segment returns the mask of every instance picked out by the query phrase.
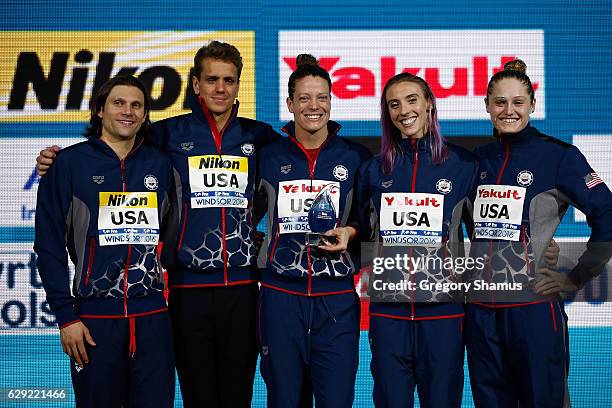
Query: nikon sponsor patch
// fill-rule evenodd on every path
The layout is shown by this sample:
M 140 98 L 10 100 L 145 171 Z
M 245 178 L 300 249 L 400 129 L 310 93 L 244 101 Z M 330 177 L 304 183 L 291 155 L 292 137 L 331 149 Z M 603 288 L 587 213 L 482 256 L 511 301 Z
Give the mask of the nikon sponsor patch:
M 101 246 L 132 244 L 157 245 L 159 238 L 159 227 L 157 197 L 156 193 L 148 192 L 99 192 L 99 204 L 98 227 L 99 241 Z
M 191 191 L 191 208 L 229 207 L 236 208 L 248 208 L 248 199 L 245 194 L 248 183 L 248 158 L 239 156 L 221 155 L 204 155 L 188 157 L 189 173 L 189 180 Z

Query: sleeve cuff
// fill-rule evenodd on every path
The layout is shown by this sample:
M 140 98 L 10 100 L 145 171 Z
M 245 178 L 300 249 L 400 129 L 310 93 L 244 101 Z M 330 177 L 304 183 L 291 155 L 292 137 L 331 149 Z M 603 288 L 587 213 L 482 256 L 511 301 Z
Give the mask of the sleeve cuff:
M 62 329 L 76 323 L 80 322 L 80 320 L 75 320 L 70 322 L 69 322 L 65 324 L 59 326 L 59 329 Z
M 55 312 L 57 323 L 60 329 L 65 327 L 76 322 L 80 321 L 80 320 L 75 310 L 73 305 L 67 305 L 59 309 Z

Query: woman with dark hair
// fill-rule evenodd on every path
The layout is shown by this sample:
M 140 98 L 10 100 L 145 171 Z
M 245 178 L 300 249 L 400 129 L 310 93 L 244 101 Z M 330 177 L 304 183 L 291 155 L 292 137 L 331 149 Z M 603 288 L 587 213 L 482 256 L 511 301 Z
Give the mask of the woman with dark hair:
M 357 218 L 353 201 L 354 187 L 359 165 L 371 156 L 363 146 L 337 136 L 340 125 L 330 120 L 331 104 L 331 81 L 328 74 L 311 55 L 299 55 L 296 69 L 289 78 L 287 105 L 295 119 L 282 128 L 288 136 L 263 148 L 259 163 L 261 197 L 268 202 L 267 238 L 259 258 L 266 268 L 262 273 L 260 303 L 258 309 L 258 336 L 261 353 L 261 372 L 268 389 L 268 406 L 287 408 L 298 407 L 303 384 L 311 384 L 317 407 L 347 408 L 352 406 L 358 361 L 360 303 L 354 289 L 353 276 L 358 270 L 354 246 L 348 243 L 356 236 Z M 321 231 L 316 231 L 315 224 L 327 220 L 330 224 Z
M 471 296 L 466 309 L 465 333 L 471 384 L 476 406 L 491 407 L 568 407 L 566 317 L 558 293 L 578 290 L 592 277 L 600 272 L 611 256 L 609 243 L 612 239 L 612 194 L 576 147 L 543 134 L 530 125 L 530 115 L 537 108 L 534 90 L 523 61 L 515 60 L 506 64 L 504 70 L 493 75 L 488 86 L 485 104 L 493 125 L 496 141 L 476 150 L 479 163 L 479 181 L 475 192 L 472 254 L 488 256 L 488 263 L 472 279 L 490 282 L 520 284 L 523 290 L 511 292 L 492 291 L 484 296 Z M 586 251 L 568 275 L 541 269 L 545 244 L 550 240 L 570 204 L 584 212 L 592 232 Z M 500 211 L 491 211 L 494 204 Z
M 358 200 L 360 204 L 363 229 L 372 231 L 370 239 L 382 243 L 378 258 L 408 255 L 413 260 L 437 258 L 448 262 L 449 255 L 457 255 L 455 243 L 462 241 L 461 221 L 462 209 L 475 181 L 477 166 L 473 155 L 461 148 L 448 144 L 440 133 L 435 98 L 428 84 L 422 78 L 404 72 L 390 79 L 384 88 L 381 100 L 382 154 L 366 162 L 360 171 Z M 371 369 L 374 380 L 374 402 L 377 407 L 413 407 L 415 386 L 422 407 L 457 407 L 461 405 L 463 382 L 463 349 L 462 328 L 464 312 L 462 303 L 453 303 L 453 295 L 443 290 L 428 290 L 426 283 L 457 283 L 457 275 L 464 271 L 459 266 L 455 269 L 446 262 L 443 267 L 390 268 L 385 271 L 374 270 L 370 280 L 370 345 L 372 354 Z

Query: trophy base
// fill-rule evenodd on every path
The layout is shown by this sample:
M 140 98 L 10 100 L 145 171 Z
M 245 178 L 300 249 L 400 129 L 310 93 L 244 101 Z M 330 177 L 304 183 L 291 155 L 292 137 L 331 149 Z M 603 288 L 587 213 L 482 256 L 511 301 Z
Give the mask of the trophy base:
M 316 233 L 306 233 L 305 241 L 306 245 L 313 246 L 335 245 L 337 242 L 337 238 L 333 236 L 327 236 L 322 234 Z

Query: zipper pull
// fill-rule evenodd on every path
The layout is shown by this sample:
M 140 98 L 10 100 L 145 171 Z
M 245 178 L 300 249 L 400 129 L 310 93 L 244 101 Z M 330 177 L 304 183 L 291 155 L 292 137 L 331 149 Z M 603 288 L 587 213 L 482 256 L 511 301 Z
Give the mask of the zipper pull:
M 124 159 L 120 161 L 121 165 L 121 169 L 122 187 L 122 191 L 125 192 L 126 190 L 126 186 L 125 167 L 125 159 Z

